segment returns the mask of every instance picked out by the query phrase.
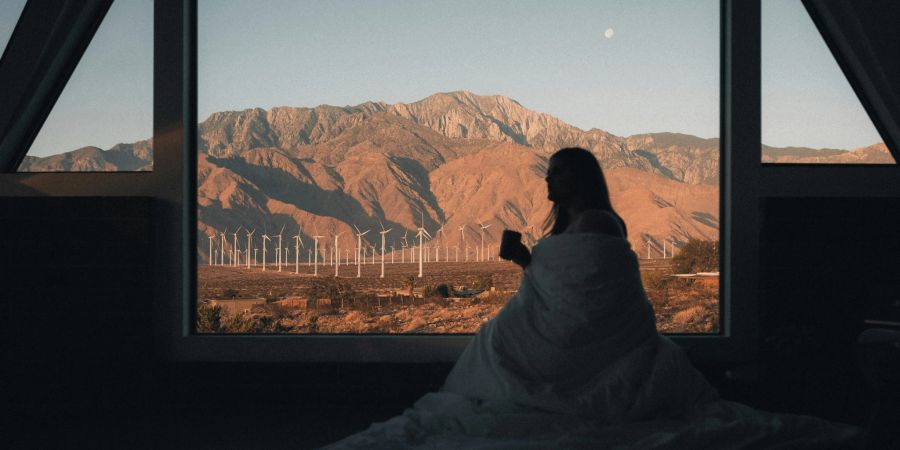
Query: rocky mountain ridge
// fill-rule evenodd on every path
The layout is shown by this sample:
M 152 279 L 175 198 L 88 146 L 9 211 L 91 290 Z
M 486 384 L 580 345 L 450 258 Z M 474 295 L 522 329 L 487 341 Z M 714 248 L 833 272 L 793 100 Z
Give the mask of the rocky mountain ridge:
M 464 91 L 432 95 L 418 102 L 392 104 L 369 102 L 354 106 L 284 107 L 213 113 L 198 126 L 198 254 L 202 261 L 208 258 L 208 236 L 230 235 L 241 226 L 240 236 L 255 228 L 257 242 L 262 233 L 274 234 L 285 226 L 285 239 L 299 233 L 307 246 L 315 234 L 330 243 L 338 233 L 346 249 L 357 227 L 374 230 L 367 237 L 375 236 L 380 226 L 393 229 L 388 243 L 399 249 L 404 232 L 410 245 L 414 230 L 423 224 L 442 245 L 480 246 L 480 223 L 489 224 L 485 241 L 494 244 L 503 228 L 522 230 L 530 242 L 538 238 L 549 209 L 543 178 L 549 153 L 563 146 L 582 146 L 594 152 L 606 172 L 614 205 L 629 225 L 629 239 L 636 250 L 658 256 L 664 240 L 677 246 L 691 238 L 718 239 L 719 140 L 674 133 L 657 133 L 621 137 L 596 129 L 583 131 L 545 113 L 532 111 L 504 96 L 479 96 Z M 22 165 L 25 170 L 149 170 L 153 165 L 149 140 L 131 144 L 121 144 L 107 151 L 88 148 L 46 158 L 30 158 Z M 879 156 L 877 145 L 862 152 L 835 153 L 763 148 L 763 158 L 838 158 L 868 160 Z

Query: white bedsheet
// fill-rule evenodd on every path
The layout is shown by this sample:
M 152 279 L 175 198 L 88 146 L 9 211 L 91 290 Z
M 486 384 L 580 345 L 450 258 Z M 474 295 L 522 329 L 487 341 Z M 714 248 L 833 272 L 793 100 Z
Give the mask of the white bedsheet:
M 426 394 L 403 414 L 336 443 L 326 448 L 517 448 L 638 448 L 642 449 L 721 448 L 804 448 L 852 442 L 860 430 L 809 417 L 769 414 L 735 403 L 721 400 L 698 371 L 694 369 L 680 348 L 656 331 L 653 312 L 640 281 L 637 258 L 625 239 L 598 234 L 563 234 L 542 240 L 533 250 L 532 261 L 517 292 L 495 318 L 483 325 L 461 356 L 439 392 Z

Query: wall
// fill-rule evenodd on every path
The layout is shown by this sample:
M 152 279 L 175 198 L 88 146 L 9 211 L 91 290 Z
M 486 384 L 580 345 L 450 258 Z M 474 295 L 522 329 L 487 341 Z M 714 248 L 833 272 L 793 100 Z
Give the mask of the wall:
M 398 413 L 422 393 L 438 387 L 449 369 L 449 364 L 399 365 L 196 363 L 169 363 L 155 356 L 152 316 L 155 287 L 146 275 L 152 270 L 154 200 L 137 197 L 78 198 L 0 197 L 0 210 L 5 212 L 0 225 L 0 271 L 4 278 L 2 302 L 7 403 L 23 428 L 38 427 L 42 436 L 109 434 L 97 423 L 113 423 L 124 437 L 153 423 L 174 432 L 169 439 L 208 443 L 210 436 L 252 436 L 265 423 L 274 436 L 292 436 L 298 445 L 323 443 Z M 894 255 L 900 254 L 900 237 L 893 231 L 900 216 L 900 199 L 781 199 L 769 199 L 762 204 L 760 288 L 761 359 L 751 377 L 724 378 L 724 367 L 702 367 L 725 396 L 770 409 L 815 414 L 860 424 L 866 417 L 869 398 L 856 369 L 852 344 L 861 327 L 862 306 L 897 297 L 898 285 Z M 229 420 L 253 424 L 243 433 L 229 434 Z

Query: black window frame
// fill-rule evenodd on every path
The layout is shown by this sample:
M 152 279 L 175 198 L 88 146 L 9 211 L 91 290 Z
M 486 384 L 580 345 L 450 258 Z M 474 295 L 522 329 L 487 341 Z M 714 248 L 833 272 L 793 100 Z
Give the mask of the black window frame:
M 209 335 L 192 333 L 196 292 L 196 155 L 193 151 L 197 141 L 197 0 L 154 0 L 154 172 L 66 173 L 0 173 L 0 195 L 77 196 L 130 196 L 154 198 L 154 254 L 154 329 L 159 351 L 164 358 L 175 361 L 237 361 L 446 362 L 455 360 L 472 336 L 335 335 Z M 747 361 L 756 357 L 758 325 L 760 208 L 766 198 L 871 197 L 900 197 L 900 165 L 762 165 L 760 151 L 760 0 L 720 0 L 720 131 L 721 303 L 721 333 L 710 335 L 668 335 L 699 361 Z M 852 75 L 845 71 L 868 113 L 888 114 L 865 100 L 879 92 L 879 80 L 865 80 L 865 73 Z M 872 118 L 893 153 L 896 123 Z M 832 49 L 846 47 L 852 36 L 836 35 L 827 39 Z M 842 67 L 849 62 L 837 58 Z

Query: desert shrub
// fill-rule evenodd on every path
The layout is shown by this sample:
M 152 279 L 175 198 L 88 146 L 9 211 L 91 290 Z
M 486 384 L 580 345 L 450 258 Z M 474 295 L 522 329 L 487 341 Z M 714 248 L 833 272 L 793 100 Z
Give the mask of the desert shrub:
M 290 331 L 290 328 L 285 326 L 277 319 L 268 315 L 262 315 L 242 313 L 234 316 L 227 316 L 222 332 L 233 333 L 249 333 L 253 334 L 260 333 L 281 333 Z
M 220 305 L 211 305 L 208 303 L 199 303 L 197 310 L 197 322 L 196 327 L 198 332 L 203 333 L 211 333 L 220 332 L 222 325 L 222 319 L 224 314 Z
M 703 306 L 698 305 L 696 306 L 692 306 L 678 312 L 673 315 L 672 320 L 674 324 L 684 326 L 699 321 L 703 316 L 704 310 Z
M 640 273 L 642 284 L 646 290 L 650 290 L 657 291 L 665 288 L 669 279 L 668 277 L 669 273 L 664 271 L 658 270 L 660 271 L 641 271 Z
M 408 288 L 408 293 L 410 297 L 414 297 L 414 290 L 416 282 L 416 277 L 411 275 L 406 278 L 406 284 Z
M 391 333 L 393 326 L 393 319 L 389 316 L 380 316 L 377 320 L 376 324 L 371 327 L 371 331 L 382 333 Z
M 263 313 L 271 316 L 278 320 L 291 317 L 291 309 L 283 305 L 276 303 L 267 303 L 261 306 L 261 308 Z
M 718 309 L 716 302 L 702 302 L 699 304 L 688 307 L 674 314 L 671 319 L 666 331 L 688 333 L 707 333 L 717 331 L 719 326 Z
M 512 295 L 513 294 L 497 291 L 489 291 L 489 292 L 482 294 L 475 298 L 474 298 L 472 303 L 481 303 L 499 305 L 504 305 L 508 302 Z
M 423 290 L 423 295 L 426 297 L 437 297 L 446 298 L 450 297 L 450 287 L 446 284 L 438 284 L 434 285 L 427 285 Z
M 424 301 L 445 308 L 450 305 L 450 301 L 446 298 L 436 295 L 431 296 L 425 296 Z
M 713 271 L 718 271 L 719 265 L 719 241 L 708 241 L 692 239 L 688 241 L 672 259 L 672 270 L 676 273 L 691 273 Z
M 492 276 L 491 274 L 485 274 L 478 277 L 473 285 L 473 289 L 489 290 L 490 288 L 494 286 Z
M 419 317 L 416 317 L 412 319 L 403 327 L 402 332 L 405 333 L 419 333 L 423 332 L 423 329 L 427 326 L 427 322 L 423 318 Z
M 310 281 L 306 294 L 310 304 L 316 304 L 319 298 L 331 298 L 331 308 L 337 308 L 344 309 L 348 303 L 352 303 L 358 298 L 358 294 L 353 290 L 349 282 L 341 282 L 333 278 L 320 278 Z
M 203 333 L 280 333 L 290 331 L 290 328 L 282 324 L 279 317 L 272 316 L 266 311 L 262 314 L 248 314 L 244 313 L 232 315 L 220 306 L 200 303 L 197 310 L 197 331 Z

